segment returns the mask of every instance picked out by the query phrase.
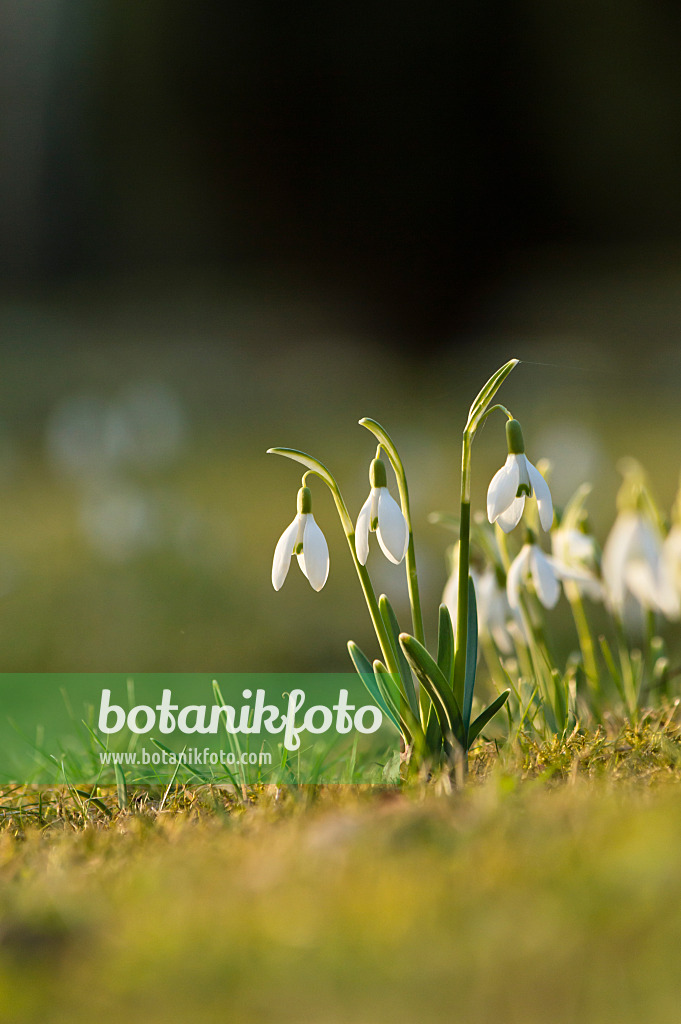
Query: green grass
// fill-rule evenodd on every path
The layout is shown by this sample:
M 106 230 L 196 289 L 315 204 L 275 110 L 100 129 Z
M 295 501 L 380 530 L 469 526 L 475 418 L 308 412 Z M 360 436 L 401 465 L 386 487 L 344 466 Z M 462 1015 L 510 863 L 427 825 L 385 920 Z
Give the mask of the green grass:
M 497 756 L 493 745 L 481 747 L 471 761 L 470 783 L 463 792 L 441 782 L 404 790 L 345 787 L 258 788 L 247 791 L 204 788 L 129 792 L 129 810 L 119 810 L 114 787 L 98 791 L 6 789 L 0 801 L 0 1019 L 14 1022 L 237 1021 L 325 1022 L 502 1021 L 512 1024 L 678 1021 L 681 880 L 681 750 L 677 726 L 649 718 L 636 727 L 626 726 Z

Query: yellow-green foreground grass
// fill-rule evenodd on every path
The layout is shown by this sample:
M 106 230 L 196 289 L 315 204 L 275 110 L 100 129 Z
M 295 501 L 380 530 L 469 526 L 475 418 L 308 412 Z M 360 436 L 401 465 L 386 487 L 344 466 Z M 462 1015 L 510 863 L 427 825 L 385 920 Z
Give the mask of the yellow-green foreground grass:
M 95 801 L 75 792 L 4 791 L 0 804 L 5 823 L 0 838 L 0 1020 L 13 1022 L 227 1021 L 340 1022 L 500 1021 L 504 1024 L 678 1021 L 681 1002 L 681 780 L 677 733 L 645 725 L 620 732 L 615 738 L 579 737 L 500 761 L 487 749 L 472 761 L 469 786 L 458 792 L 441 783 L 404 790 L 308 789 L 241 793 L 188 789 L 164 794 L 131 794 L 130 809 L 118 811 L 114 793 L 102 792 Z

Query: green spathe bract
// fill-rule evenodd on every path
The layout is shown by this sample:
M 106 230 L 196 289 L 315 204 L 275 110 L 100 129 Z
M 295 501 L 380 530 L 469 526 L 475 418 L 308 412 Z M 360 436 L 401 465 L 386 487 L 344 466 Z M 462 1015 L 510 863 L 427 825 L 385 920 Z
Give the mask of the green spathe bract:
M 438 646 L 435 659 L 426 649 L 408 488 L 405 470 L 396 445 L 386 430 L 377 421 L 365 417 L 358 422 L 375 435 L 379 445 L 369 473 L 372 487 L 387 487 L 386 467 L 380 453 L 386 453 L 396 477 L 402 514 L 407 525 L 408 539 L 405 563 L 413 633 L 401 632 L 395 613 L 386 595 L 377 600 L 366 563 L 367 548 L 362 542 L 361 561 L 358 557 L 354 527 L 336 480 L 320 460 L 293 448 L 273 448 L 268 451 L 296 461 L 306 468 L 302 483 L 304 488 L 310 474 L 322 479 L 332 493 L 379 644 L 381 657 L 371 661 L 352 640 L 348 647 L 353 664 L 376 704 L 403 736 L 403 759 L 409 772 L 441 766 L 450 771 L 459 763 L 465 772 L 467 751 L 486 725 L 506 701 L 511 690 L 505 689 L 472 721 L 478 640 L 475 590 L 469 573 L 471 448 L 477 428 L 494 409 L 500 408 L 512 422 L 512 415 L 502 406 L 490 406 L 499 388 L 518 362 L 515 358 L 497 370 L 480 391 L 471 406 L 463 434 L 458 599 L 456 629 L 445 606 L 439 610 Z M 516 446 L 523 441 L 519 429 L 511 427 L 509 436 Z

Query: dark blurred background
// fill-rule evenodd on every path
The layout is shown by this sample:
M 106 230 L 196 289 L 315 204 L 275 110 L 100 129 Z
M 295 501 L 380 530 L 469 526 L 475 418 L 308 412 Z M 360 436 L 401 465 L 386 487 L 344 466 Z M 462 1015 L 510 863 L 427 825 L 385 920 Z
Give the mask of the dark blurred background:
M 6 0 L 0 13 L 2 268 L 16 282 L 212 266 L 234 273 L 300 273 L 310 287 L 330 288 L 358 305 L 371 325 L 396 341 L 436 345 L 476 319 L 499 280 L 530 248 L 678 242 L 681 221 L 681 7 L 672 0 L 519 2 L 329 3 L 187 3 L 159 0 L 127 5 L 110 0 L 45 0 L 38 5 Z
M 279 596 L 268 588 L 273 543 L 293 515 L 297 472 L 262 454 L 274 443 L 311 449 L 348 480 L 349 506 L 360 508 L 372 446 L 353 423 L 363 414 L 383 418 L 413 466 L 426 592 L 435 609 L 444 580 L 444 536 L 425 522 L 429 510 L 456 505 L 460 432 L 468 403 L 494 367 L 514 355 L 527 360 L 507 386 L 544 453 L 554 459 L 560 501 L 587 475 L 599 488 L 592 515 L 603 531 L 611 520 L 616 457 L 632 453 L 648 464 L 668 508 L 678 477 L 678 387 L 681 374 L 681 7 L 672 0 L 517 2 L 234 3 L 92 0 L 5 0 L 0 9 L 0 472 L 5 510 L 0 556 L 0 640 L 7 669 L 202 670 L 345 667 L 344 639 L 368 635 L 359 595 L 326 494 L 318 497 L 335 562 L 323 595 L 314 596 L 296 568 Z M 503 439 L 481 441 L 478 500 L 503 454 Z

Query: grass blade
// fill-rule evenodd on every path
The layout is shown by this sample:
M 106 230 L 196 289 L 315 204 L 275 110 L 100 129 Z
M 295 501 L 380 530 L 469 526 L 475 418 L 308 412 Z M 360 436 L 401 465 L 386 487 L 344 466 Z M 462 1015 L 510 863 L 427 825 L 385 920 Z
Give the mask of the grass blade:
M 127 785 L 124 773 L 120 764 L 115 763 L 114 768 L 116 781 L 118 805 L 120 809 L 125 810 L 129 808 Z
M 503 706 L 508 698 L 511 690 L 505 690 L 473 721 L 468 731 L 468 742 L 469 748 L 485 726 Z

